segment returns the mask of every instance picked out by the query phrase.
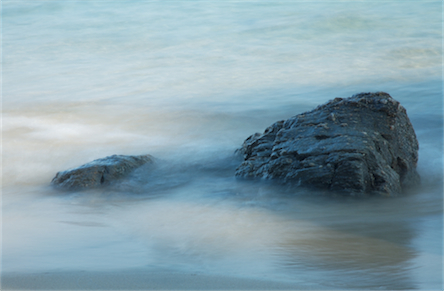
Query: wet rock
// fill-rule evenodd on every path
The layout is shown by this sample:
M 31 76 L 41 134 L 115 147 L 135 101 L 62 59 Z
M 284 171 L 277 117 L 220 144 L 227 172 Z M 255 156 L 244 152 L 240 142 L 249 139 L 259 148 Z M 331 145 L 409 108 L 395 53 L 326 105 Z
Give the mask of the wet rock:
M 244 160 L 236 170 L 236 177 L 272 179 L 292 184 L 330 190 L 349 195 L 377 194 L 390 196 L 401 193 L 411 186 L 419 184 L 420 179 L 416 169 L 418 158 L 418 142 L 413 128 L 404 107 L 385 92 L 355 94 L 349 98 L 336 98 L 308 112 L 274 123 L 261 134 L 257 133 L 247 138 L 237 152 L 243 156 Z
M 51 184 L 59 188 L 67 190 L 84 190 L 98 187 L 108 185 L 112 182 L 116 181 L 128 175 L 137 168 L 147 163 L 153 163 L 153 157 L 149 155 L 132 156 L 122 155 L 114 155 L 95 160 L 76 168 L 61 172 L 58 172 L 51 182 Z

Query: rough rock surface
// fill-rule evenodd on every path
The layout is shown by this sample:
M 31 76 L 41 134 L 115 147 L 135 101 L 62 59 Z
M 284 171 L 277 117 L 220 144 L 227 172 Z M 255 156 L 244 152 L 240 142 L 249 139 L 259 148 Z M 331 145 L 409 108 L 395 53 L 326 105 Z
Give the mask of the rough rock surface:
M 68 190 L 84 190 L 103 186 L 122 178 L 128 175 L 135 169 L 147 163 L 153 163 L 153 158 L 149 155 L 132 156 L 120 155 L 113 155 L 107 157 L 95 160 L 76 168 L 61 172 L 58 172 L 51 182 L 54 186 Z
M 416 169 L 418 158 L 418 142 L 413 128 L 404 107 L 386 92 L 356 94 L 349 98 L 336 98 L 308 112 L 275 123 L 266 129 L 263 134 L 256 133 L 245 140 L 242 147 L 236 151 L 244 156 L 244 162 L 236 169 L 236 177 L 275 179 L 288 183 L 331 190 L 348 195 L 376 194 L 389 196 L 401 193 L 409 187 L 418 184 L 420 179 Z

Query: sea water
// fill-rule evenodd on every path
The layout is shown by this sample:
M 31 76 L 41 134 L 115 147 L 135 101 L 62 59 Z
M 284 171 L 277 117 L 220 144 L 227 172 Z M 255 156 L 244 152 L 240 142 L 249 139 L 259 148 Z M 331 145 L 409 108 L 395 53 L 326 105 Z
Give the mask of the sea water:
M 2 87 L 2 272 L 91 271 L 148 268 L 288 281 L 318 289 L 442 289 L 443 167 L 442 1 L 106 1 L 6 1 L 2 3 Z M 420 146 L 418 170 L 422 178 L 422 187 L 401 197 L 354 199 L 323 196 L 313 191 L 290 189 L 271 183 L 236 180 L 233 172 L 240 161 L 232 154 L 250 134 L 262 131 L 271 124 L 311 109 L 333 98 L 374 91 L 386 91 L 406 108 L 416 132 Z M 130 178 L 111 188 L 67 193 L 56 191 L 48 185 L 56 173 L 113 154 L 152 154 L 156 159 L 156 166 L 139 168 Z

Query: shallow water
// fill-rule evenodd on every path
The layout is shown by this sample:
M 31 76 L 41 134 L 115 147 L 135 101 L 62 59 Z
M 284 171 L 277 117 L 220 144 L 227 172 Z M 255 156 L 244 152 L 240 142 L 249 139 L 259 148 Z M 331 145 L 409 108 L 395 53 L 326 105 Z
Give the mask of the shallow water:
M 116 1 L 3 1 L 3 73 L 2 272 L 19 272 L 62 270 L 104 270 L 139 267 L 158 268 L 288 281 L 319 289 L 442 289 L 443 134 L 442 89 L 442 5 L 439 1 L 421 2 L 276 2 L 142 1 L 129 3 Z M 277 185 L 236 180 L 233 173 L 239 162 L 232 154 L 251 133 L 263 131 L 270 124 L 308 110 L 337 96 L 346 97 L 362 91 L 386 91 L 406 107 L 420 143 L 419 172 L 422 177 L 422 187 L 401 197 L 391 199 L 371 198 L 358 200 L 324 196 L 312 191 L 285 188 Z M 156 166 L 139 169 L 127 180 L 108 189 L 66 194 L 55 191 L 48 185 L 55 173 L 112 154 L 147 154 L 157 157 Z

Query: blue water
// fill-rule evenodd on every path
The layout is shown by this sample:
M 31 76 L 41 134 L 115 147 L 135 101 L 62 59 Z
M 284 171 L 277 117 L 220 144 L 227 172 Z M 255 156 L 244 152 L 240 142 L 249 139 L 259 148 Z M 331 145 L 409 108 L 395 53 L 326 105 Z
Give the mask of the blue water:
M 2 173 L 2 272 L 40 272 L 58 270 L 112 270 L 138 267 L 167 269 L 287 281 L 317 289 L 442 289 L 443 146 L 442 3 L 438 1 L 340 1 L 328 2 L 272 1 L 11 1 L 2 1 L 2 47 L 3 67 L 2 130 L 3 134 Z M 272 123 L 311 109 L 331 99 L 369 91 L 386 91 L 406 108 L 420 143 L 419 171 L 423 185 L 416 192 L 394 199 L 339 200 L 268 184 L 237 181 L 232 175 L 238 162 L 232 154 L 250 134 L 262 131 Z M 157 171 L 140 170 L 133 178 L 112 189 L 66 194 L 56 192 L 48 186 L 55 173 L 112 154 L 151 154 L 158 159 Z

